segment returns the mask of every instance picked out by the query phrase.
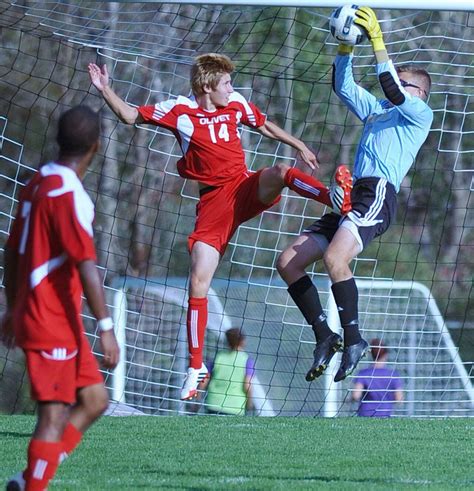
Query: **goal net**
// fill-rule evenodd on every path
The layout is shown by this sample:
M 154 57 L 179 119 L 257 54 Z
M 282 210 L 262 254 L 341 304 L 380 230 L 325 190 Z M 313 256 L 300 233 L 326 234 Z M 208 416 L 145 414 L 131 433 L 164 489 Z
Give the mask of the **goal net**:
M 237 65 L 233 86 L 267 113 L 270 119 L 307 143 L 322 162 L 316 176 L 327 183 L 339 162 L 351 166 L 362 127 L 331 92 L 331 67 L 337 47 L 328 30 L 327 19 L 334 3 L 326 2 L 327 7 L 302 7 L 92 2 L 0 2 L 0 23 L 3 43 L 0 86 L 0 227 L 2 252 L 14 215 L 19 191 L 41 163 L 55 158 L 55 125 L 60 112 L 82 102 L 102 111 L 102 149 L 84 183 L 96 205 L 96 243 L 109 301 L 123 348 L 124 360 L 114 375 L 104 374 L 113 399 L 146 414 L 203 413 L 205 393 L 194 404 L 181 403 L 178 396 L 187 361 L 185 328 L 188 264 L 186 238 L 192 230 L 198 194 L 196 184 L 180 179 L 175 168 L 181 150 L 171 134 L 157 127 L 122 125 L 105 105 L 88 80 L 87 63 L 107 64 L 116 92 L 132 105 L 149 104 L 189 93 L 189 69 L 197 53 L 218 52 L 229 55 Z M 398 10 L 395 2 L 378 11 L 390 55 L 396 65 L 412 62 L 428 70 L 434 83 L 429 103 L 435 113 L 432 129 L 401 189 L 396 223 L 353 262 L 352 267 L 360 288 L 360 316 L 364 338 L 381 338 L 390 350 L 389 364 L 401 374 L 406 399 L 395 408 L 396 416 L 462 416 L 474 414 L 472 380 L 474 334 L 472 294 L 474 239 L 473 204 L 474 173 L 474 69 L 471 62 L 474 45 L 474 15 L 468 2 L 450 2 L 451 11 Z M 212 361 L 228 327 L 242 327 L 247 339 L 246 350 L 255 361 L 254 398 L 256 415 L 353 415 L 356 409 L 351 400 L 353 378 L 334 385 L 331 372 L 309 385 L 303 377 L 312 360 L 312 333 L 291 300 L 274 267 L 279 253 L 313 220 L 325 213 L 324 207 L 285 190 L 280 203 L 238 229 L 212 283 L 205 358 Z M 0 349 L 0 411 L 19 412 L 31 409 L 23 360 L 20 350 Z M 241 135 L 248 167 L 254 171 L 281 161 L 296 166 L 293 150 L 244 127 Z M 381 96 L 369 43 L 356 47 L 354 76 L 361 85 Z M 308 272 L 317 284 L 334 330 L 339 327 L 325 270 L 318 263 Z M 87 310 L 84 317 L 94 351 L 100 355 L 97 334 Z M 372 366 L 369 357 L 359 368 Z

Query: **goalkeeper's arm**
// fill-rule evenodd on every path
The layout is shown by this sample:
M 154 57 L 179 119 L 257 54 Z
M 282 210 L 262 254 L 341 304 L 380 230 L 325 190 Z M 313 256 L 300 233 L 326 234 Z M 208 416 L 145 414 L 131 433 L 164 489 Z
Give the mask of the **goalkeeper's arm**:
M 378 21 L 374 12 L 370 7 L 361 7 L 356 10 L 356 19 L 353 21 L 365 30 L 373 48 L 378 67 L 377 66 L 378 77 L 383 90 L 388 100 L 394 105 L 399 106 L 405 101 L 405 97 L 401 89 L 397 75 L 391 64 L 383 39 L 383 34 Z
M 359 7 L 356 12 L 356 19 L 353 21 L 365 30 L 372 45 L 377 63 L 383 63 L 388 61 L 388 54 L 384 43 L 382 31 L 374 11 L 369 7 Z

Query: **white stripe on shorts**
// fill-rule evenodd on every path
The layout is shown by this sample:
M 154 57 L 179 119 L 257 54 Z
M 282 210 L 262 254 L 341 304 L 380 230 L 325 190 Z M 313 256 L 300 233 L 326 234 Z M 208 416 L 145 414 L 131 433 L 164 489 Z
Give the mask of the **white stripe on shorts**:
M 383 206 L 386 195 L 386 187 L 387 181 L 384 179 L 380 179 L 376 186 L 376 193 L 375 198 L 373 202 L 364 216 L 362 216 L 358 211 L 352 211 L 347 214 L 347 217 L 352 221 L 359 227 L 370 227 L 383 222 L 383 220 L 377 220 L 375 219 L 381 211 Z

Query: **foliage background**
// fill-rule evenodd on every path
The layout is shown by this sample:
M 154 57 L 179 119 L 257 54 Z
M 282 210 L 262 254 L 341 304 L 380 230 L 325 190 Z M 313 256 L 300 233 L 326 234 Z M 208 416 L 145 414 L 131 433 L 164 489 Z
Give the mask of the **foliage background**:
M 331 64 L 337 48 L 326 30 L 330 9 L 181 5 L 98 2 L 0 2 L 2 57 L 0 67 L 0 112 L 3 178 L 0 182 L 0 227 L 4 244 L 20 183 L 24 183 L 39 164 L 55 157 L 54 133 L 57 116 L 66 108 L 83 102 L 103 111 L 103 143 L 101 153 L 85 183 L 96 204 L 96 233 L 100 264 L 105 268 L 105 281 L 108 285 L 123 275 L 140 277 L 187 276 L 188 264 L 186 238 L 192 228 L 197 194 L 194 183 L 184 183 L 176 174 L 175 162 L 180 152 L 171 135 L 145 127 L 143 131 L 118 123 L 90 85 L 86 69 L 89 61 L 107 62 L 116 91 L 132 104 L 148 103 L 188 91 L 188 71 L 194 55 L 215 50 L 227 54 L 237 63 L 234 85 L 255 102 L 270 118 L 303 140 L 316 151 L 322 164 L 316 176 L 328 183 L 337 163 L 351 163 L 360 133 L 360 124 L 331 93 Z M 474 361 L 472 283 L 474 264 L 473 172 L 474 168 L 474 70 L 472 62 L 474 33 L 472 13 L 380 10 L 378 14 L 394 63 L 416 62 L 429 70 L 434 81 L 430 104 L 436 114 L 432 130 L 401 190 L 396 224 L 380 239 L 367 248 L 353 266 L 357 277 L 420 281 L 431 289 L 465 361 Z M 264 232 L 242 230 L 235 245 L 228 250 L 216 278 L 249 278 L 273 274 L 276 256 L 308 222 L 323 213 L 321 206 L 288 197 L 259 223 Z M 295 152 L 248 131 L 242 134 L 249 167 L 255 170 L 282 159 L 291 161 Z M 382 96 L 374 73 L 371 47 L 367 44 L 357 48 L 355 74 L 362 86 Z M 4 364 L 2 384 L 16 386 L 23 373 L 13 352 L 0 352 L 0 368 Z M 255 244 L 267 253 L 257 254 L 247 244 Z M 318 265 L 313 273 L 323 274 Z

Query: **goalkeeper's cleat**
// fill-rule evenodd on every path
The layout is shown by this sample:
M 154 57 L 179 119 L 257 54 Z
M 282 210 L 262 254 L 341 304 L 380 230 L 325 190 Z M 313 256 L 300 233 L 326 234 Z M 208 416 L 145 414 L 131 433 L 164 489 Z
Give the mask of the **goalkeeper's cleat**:
M 353 185 L 353 181 L 352 176 L 347 166 L 343 165 L 339 165 L 335 171 L 334 182 L 330 188 L 330 198 L 333 206 L 333 210 L 338 213 L 344 215 L 351 211 L 352 207 L 351 200 L 351 193 Z
M 316 347 L 313 353 L 314 357 L 314 361 L 312 366 L 306 375 L 306 381 L 310 382 L 323 374 L 336 352 L 342 349 L 343 343 L 342 337 L 335 333 L 333 333 L 324 340 L 324 341 L 317 343 Z
M 203 383 L 209 376 L 207 368 L 203 363 L 200 369 L 188 368 L 187 372 L 181 392 L 181 400 L 189 400 L 194 398 L 197 396 L 198 390 L 199 385 Z
M 343 380 L 352 373 L 355 369 L 360 360 L 364 357 L 367 352 L 369 348 L 369 345 L 363 338 L 359 343 L 352 345 L 344 347 L 341 364 L 339 369 L 335 376 L 334 381 L 337 382 Z
M 6 491 L 24 491 L 26 487 L 26 483 L 24 478 L 23 475 L 23 471 L 20 471 L 11 478 L 9 480 L 7 483 L 6 487 Z

